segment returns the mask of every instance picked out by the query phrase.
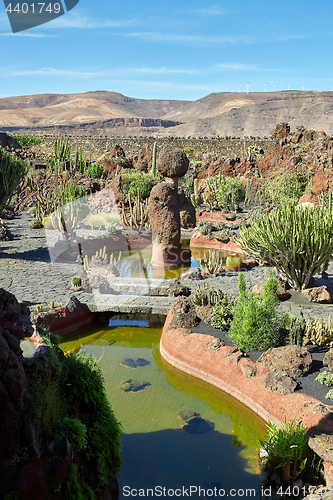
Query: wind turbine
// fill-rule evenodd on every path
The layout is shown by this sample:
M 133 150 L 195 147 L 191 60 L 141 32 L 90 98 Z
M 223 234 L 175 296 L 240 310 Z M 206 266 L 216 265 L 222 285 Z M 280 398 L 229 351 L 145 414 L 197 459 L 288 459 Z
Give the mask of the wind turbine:
M 241 88 L 242 84 L 243 83 L 239 82 L 239 92 L 241 92 Z
M 267 83 L 265 81 L 265 93 L 267 88 Z
M 248 82 L 247 87 L 247 95 L 249 92 L 250 82 L 249 84 Z
M 281 92 L 283 89 L 283 85 L 281 85 Z
M 288 85 L 288 92 L 290 89 L 290 85 Z
M 273 91 L 275 91 L 276 84 L 274 84 L 273 87 Z

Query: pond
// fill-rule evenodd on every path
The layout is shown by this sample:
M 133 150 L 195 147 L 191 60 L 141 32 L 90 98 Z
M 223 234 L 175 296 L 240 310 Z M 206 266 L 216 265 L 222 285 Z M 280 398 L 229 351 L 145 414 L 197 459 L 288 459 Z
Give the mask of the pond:
M 178 266 L 152 267 L 151 262 L 152 248 L 144 248 L 142 249 L 136 249 L 129 251 L 122 251 L 120 255 L 120 260 L 116 263 L 121 277 L 169 279 L 180 279 L 182 274 L 190 269 L 197 267 L 202 267 L 199 261 L 209 257 L 209 249 L 205 248 L 191 248 L 191 261 L 187 263 Z M 214 250 L 221 258 L 224 266 L 226 264 L 226 260 L 229 255 L 235 253 L 234 251 L 218 250 Z M 117 261 L 119 257 L 119 252 L 114 252 L 114 257 Z M 182 248 L 188 248 L 190 247 L 182 245 Z
M 173 490 L 176 497 L 181 489 L 181 496 L 187 496 L 182 489 L 202 487 L 200 498 L 211 498 L 211 488 L 223 489 L 227 492 L 232 489 L 255 489 L 258 494 L 261 488 L 260 483 L 263 479 L 258 462 L 259 439 L 265 439 L 265 423 L 250 410 L 220 390 L 172 367 L 161 358 L 158 347 L 163 326 L 152 318 L 148 321 L 145 315 L 127 318 L 114 316 L 103 326 L 93 325 L 65 337 L 59 346 L 65 351 L 80 349 L 97 360 L 104 375 L 107 394 L 116 416 L 123 426 L 122 443 L 123 468 L 118 479 L 120 487 L 120 499 L 135 496 L 135 489 L 138 496 L 167 496 L 157 487 Z M 129 380 L 148 384 L 140 392 L 125 392 L 120 389 L 121 384 Z M 184 420 L 191 411 L 194 422 Z M 198 494 L 192 489 L 192 498 L 199 498 Z

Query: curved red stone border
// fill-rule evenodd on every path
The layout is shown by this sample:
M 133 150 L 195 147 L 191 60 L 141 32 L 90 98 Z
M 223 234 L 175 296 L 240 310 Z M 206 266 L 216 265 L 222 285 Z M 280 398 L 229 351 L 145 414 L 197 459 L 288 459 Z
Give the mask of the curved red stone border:
M 172 314 L 169 310 L 164 326 L 160 342 L 160 354 L 168 363 L 184 372 L 199 378 L 215 386 L 233 396 L 252 410 L 267 422 L 271 421 L 277 424 L 283 423 L 285 418 L 290 422 L 294 417 L 308 429 L 316 428 L 325 431 L 333 432 L 333 422 L 324 419 L 319 409 L 323 406 L 321 402 L 310 396 L 300 393 L 293 393 L 286 396 L 279 393 L 267 390 L 264 383 L 268 370 L 260 363 L 255 363 L 245 357 L 235 364 L 233 355 L 226 357 L 225 355 L 231 348 L 227 346 L 221 347 L 218 352 L 205 349 L 205 345 L 215 337 L 193 333 L 184 337 L 178 329 L 166 330 L 172 318 Z M 257 366 L 257 375 L 251 379 L 247 379 L 240 368 L 243 363 Z M 324 462 L 327 483 L 333 484 L 333 467 L 329 462 Z M 320 450 L 314 450 L 320 454 Z

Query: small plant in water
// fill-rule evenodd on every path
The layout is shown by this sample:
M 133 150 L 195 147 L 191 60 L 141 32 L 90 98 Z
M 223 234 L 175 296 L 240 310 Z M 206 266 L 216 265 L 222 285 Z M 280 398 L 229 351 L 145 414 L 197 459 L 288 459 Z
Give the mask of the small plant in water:
M 302 473 L 303 481 L 306 480 L 318 479 L 319 472 L 321 461 L 308 446 L 305 436 L 306 428 L 296 421 L 294 416 L 291 422 L 287 422 L 287 418 L 280 428 L 272 422 L 267 425 L 268 431 L 267 441 L 260 441 L 263 450 L 265 450 L 268 456 L 266 467 L 268 471 L 278 476 L 281 482 L 285 484 L 289 484 L 296 480 Z

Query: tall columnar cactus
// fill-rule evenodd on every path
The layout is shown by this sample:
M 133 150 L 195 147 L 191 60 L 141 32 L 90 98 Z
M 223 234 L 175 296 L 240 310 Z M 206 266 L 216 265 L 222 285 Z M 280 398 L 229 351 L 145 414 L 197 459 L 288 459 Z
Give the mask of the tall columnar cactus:
M 240 229 L 240 237 L 237 241 L 247 253 L 258 261 L 265 261 L 276 268 L 280 276 L 284 277 L 293 288 L 297 290 L 305 289 L 313 275 L 321 271 L 322 267 L 328 263 L 333 250 L 333 223 L 332 212 L 318 207 L 284 206 L 283 208 L 274 210 L 257 219 L 253 219 L 250 227 Z
M 199 207 L 203 202 L 203 196 L 200 194 L 199 196 L 198 187 L 198 179 L 194 179 L 194 192 L 191 196 L 191 200 L 193 205 L 197 207 Z
M 157 142 L 154 142 L 153 148 L 152 159 L 152 163 L 151 174 L 155 176 L 157 171 L 156 169 L 157 151 Z
M 0 147 L 0 210 L 2 210 L 11 200 L 16 190 L 24 179 L 25 176 L 28 170 L 28 165 L 18 158 L 12 155 L 5 151 Z

